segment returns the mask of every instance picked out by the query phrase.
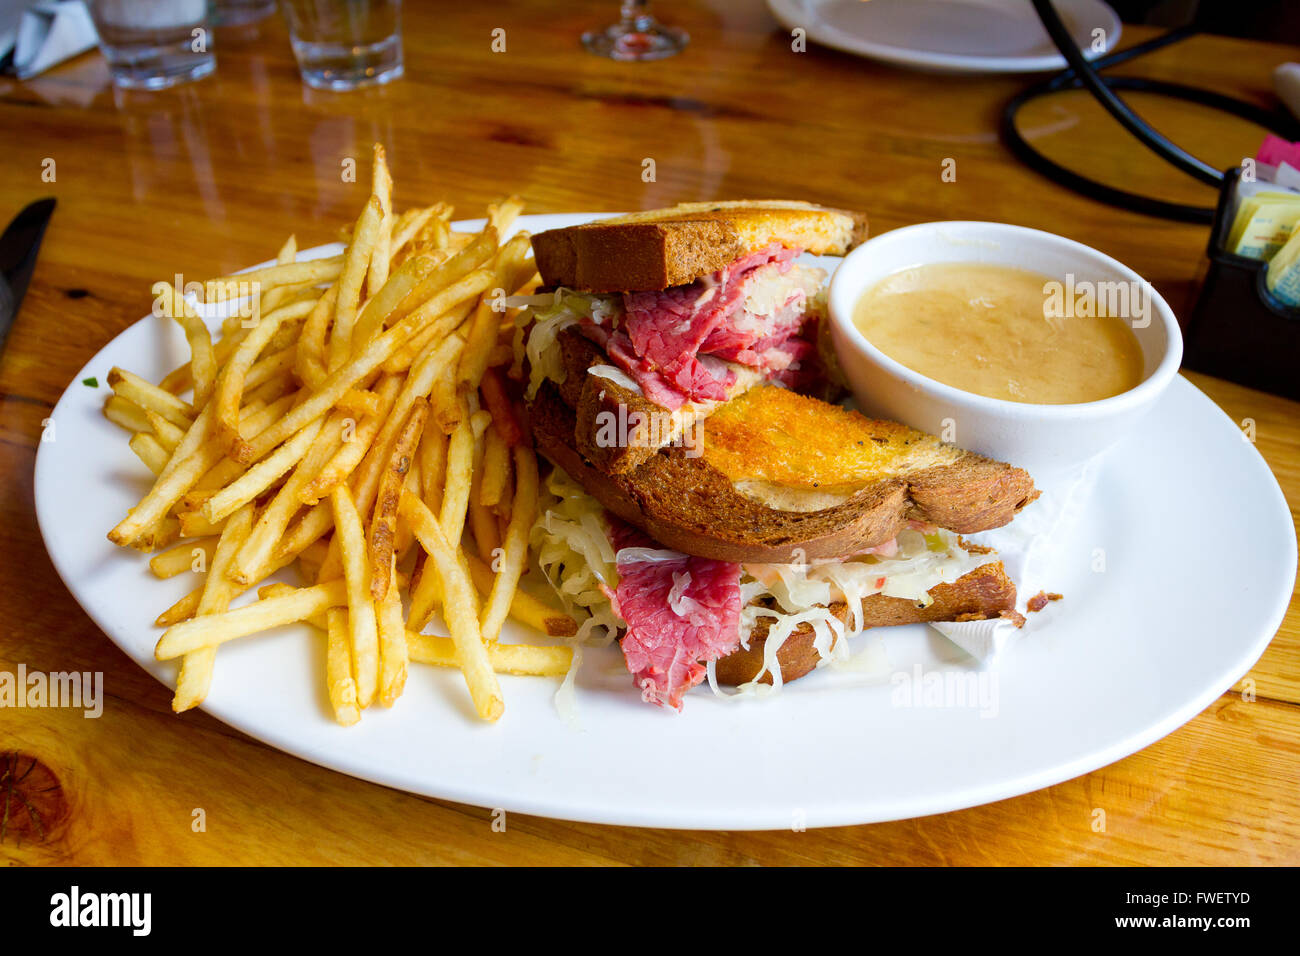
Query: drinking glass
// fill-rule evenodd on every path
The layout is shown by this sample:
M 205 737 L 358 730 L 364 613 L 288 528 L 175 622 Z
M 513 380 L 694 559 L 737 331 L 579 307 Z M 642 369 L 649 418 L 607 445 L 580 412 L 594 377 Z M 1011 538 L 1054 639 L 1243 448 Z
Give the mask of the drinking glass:
M 689 41 L 689 35 L 684 31 L 661 24 L 649 13 L 649 0 L 624 0 L 621 4 L 621 20 L 601 31 L 590 31 L 582 35 L 583 45 L 591 52 L 617 60 L 636 61 L 659 59 L 675 55 L 683 50 Z
M 157 90 L 206 76 L 216 68 L 212 33 L 205 0 L 90 0 L 89 6 L 99 38 L 100 48 L 109 66 L 113 82 L 121 88 Z
M 403 72 L 401 32 L 401 0 L 281 0 L 281 8 L 288 24 L 292 45 L 304 82 L 313 88 L 342 91 L 373 84 L 383 84 L 400 77 Z

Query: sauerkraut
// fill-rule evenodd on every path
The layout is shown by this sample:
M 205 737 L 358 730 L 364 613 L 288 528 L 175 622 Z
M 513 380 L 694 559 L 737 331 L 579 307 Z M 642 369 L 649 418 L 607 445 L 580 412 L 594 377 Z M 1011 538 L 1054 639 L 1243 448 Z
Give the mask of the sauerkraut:
M 591 295 L 559 287 L 553 293 L 507 299 L 507 304 L 526 305 L 533 324 L 528 336 L 525 350 L 530 366 L 530 375 L 525 397 L 531 400 L 544 380 L 564 381 L 564 369 L 559 350 L 555 346 L 556 337 L 563 329 L 587 318 L 598 325 L 603 325 L 624 314 L 620 296 Z
M 741 609 L 739 639 L 747 649 L 749 636 L 761 620 L 768 624 L 764 644 L 764 671 L 757 676 L 771 675 L 771 685 L 753 681 L 739 688 L 737 694 L 762 696 L 780 689 L 782 681 L 777 655 L 783 643 L 805 623 L 814 630 L 814 645 L 824 663 L 847 664 L 851 656 L 846 638 L 863 630 L 865 599 L 877 594 L 910 600 L 923 606 L 933 602 L 928 592 L 938 584 L 952 582 L 992 559 L 987 555 L 965 551 L 954 533 L 912 522 L 894 541 L 846 559 L 814 560 L 791 564 L 748 563 L 740 566 Z M 661 548 L 628 548 L 615 553 L 602 506 L 558 467 L 545 481 L 546 499 L 529 537 L 542 570 L 569 612 L 581 621 L 575 644 L 608 645 L 624 624 L 609 600 L 618 582 L 617 561 L 680 560 L 678 552 Z M 689 618 L 692 609 L 683 595 L 687 582 L 674 578 L 675 585 L 669 597 L 674 612 Z M 711 662 L 707 667 L 709 686 L 721 696 L 735 696 L 719 690 Z M 842 602 L 848 606 L 844 623 L 830 611 L 830 605 Z M 572 671 L 563 685 L 572 695 Z

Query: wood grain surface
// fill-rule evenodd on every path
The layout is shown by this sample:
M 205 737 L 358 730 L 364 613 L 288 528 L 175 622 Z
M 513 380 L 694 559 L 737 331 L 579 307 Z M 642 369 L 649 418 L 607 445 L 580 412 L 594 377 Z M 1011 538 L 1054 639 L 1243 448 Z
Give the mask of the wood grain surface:
M 173 716 L 167 690 L 127 660 L 73 602 L 47 558 L 34 520 L 32 470 L 42 421 L 84 360 L 148 310 L 154 280 L 220 274 L 269 257 L 290 231 L 304 247 L 330 240 L 361 204 L 367 184 L 343 182 L 341 166 L 383 141 L 398 183 L 397 206 L 448 199 L 467 217 L 511 191 L 527 197 L 530 212 L 639 209 L 696 199 L 790 196 L 869 212 L 875 233 L 921 220 L 972 218 L 1007 221 L 1057 232 L 1099 248 L 1144 273 L 1183 315 L 1204 260 L 1206 229 L 1124 213 L 1071 194 L 1016 163 L 994 134 L 1001 105 L 1028 79 L 951 77 L 905 72 L 812 46 L 799 53 L 760 2 L 663 3 L 661 14 L 692 33 L 690 50 L 674 60 L 635 66 L 602 61 L 579 48 L 578 33 L 616 13 L 609 3 L 407 4 L 405 78 L 385 88 L 346 94 L 319 93 L 301 86 L 280 20 L 217 34 L 218 70 L 210 79 L 157 94 L 125 94 L 112 89 L 101 57 L 91 52 L 26 83 L 0 77 L 0 222 L 43 194 L 59 198 L 33 281 L 0 363 L 0 669 L 103 671 L 107 696 L 105 720 L 86 720 L 73 710 L 0 710 L 0 803 L 9 808 L 0 857 L 11 864 L 441 863 L 446 864 L 1017 864 L 1300 863 L 1300 614 L 1296 605 L 1245 683 L 1167 738 L 1109 767 L 1040 792 L 965 811 L 891 824 L 794 833 L 680 832 L 576 824 L 513 815 L 498 833 L 487 810 L 413 797 L 318 768 L 252 741 L 201 712 Z M 1214 193 L 1162 164 L 1123 134 L 1085 95 L 1066 94 L 1027 108 L 1020 123 L 1048 154 L 1129 189 L 1210 205 Z M 1123 67 L 1119 72 L 1194 83 L 1269 105 L 1272 67 L 1299 58 L 1292 47 L 1198 36 Z M 1258 444 L 1293 508 L 1300 502 L 1300 405 L 1199 374 L 1187 375 L 1235 420 L 1255 419 Z M 1134 96 L 1132 101 L 1174 140 L 1220 168 L 1255 153 L 1261 130 L 1199 108 Z M 506 30 L 506 52 L 491 51 L 493 29 Z M 944 159 L 956 160 L 956 182 L 940 180 Z M 1225 559 L 1207 540 L 1204 570 Z M 644 159 L 654 159 L 655 182 L 643 182 Z M 1121 46 L 1151 34 L 1127 27 Z M 196 808 L 205 811 L 205 831 L 192 827 Z

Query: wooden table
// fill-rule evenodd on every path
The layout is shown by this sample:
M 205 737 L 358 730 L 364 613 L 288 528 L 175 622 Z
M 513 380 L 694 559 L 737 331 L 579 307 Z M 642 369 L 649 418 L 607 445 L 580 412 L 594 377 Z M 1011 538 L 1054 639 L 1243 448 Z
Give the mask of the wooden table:
M 125 95 L 111 89 L 102 59 L 90 53 L 25 84 L 0 78 L 0 220 L 42 194 L 59 200 L 27 298 L 0 363 L 0 555 L 0 669 L 104 671 L 109 719 L 86 720 L 72 710 L 0 710 L 0 753 L 15 752 L 19 776 L 32 756 L 41 762 L 23 784 L 44 815 L 40 832 L 14 810 L 0 859 L 31 864 L 545 863 L 722 864 L 745 863 L 1300 863 L 1300 613 L 1296 605 L 1252 674 L 1254 701 L 1232 691 L 1167 739 L 1107 768 L 1043 791 L 967 811 L 892 824 L 796 833 L 682 833 L 576 824 L 512 816 L 505 834 L 493 832 L 489 811 L 413 797 L 318 768 L 252 741 L 201 712 L 172 716 L 168 691 L 121 654 L 69 597 L 44 552 L 33 511 L 32 468 L 42 421 L 76 370 L 103 344 L 150 309 L 149 285 L 174 273 L 213 276 L 269 257 L 290 230 L 304 247 L 329 240 L 355 214 L 366 186 L 341 180 L 344 159 L 364 160 L 373 140 L 385 142 L 399 186 L 398 206 L 449 198 L 468 217 L 507 192 L 523 193 L 533 212 L 648 208 L 690 199 L 793 196 L 870 212 L 875 233 L 924 219 L 997 219 L 1058 232 L 1100 248 L 1144 273 L 1182 313 L 1202 262 L 1207 230 L 1124 213 L 1070 194 L 1016 163 L 994 135 L 1000 106 L 1026 79 L 948 78 L 904 72 L 814 47 L 799 53 L 760 3 L 663 3 L 663 12 L 693 35 L 687 54 L 661 64 L 619 65 L 583 53 L 577 34 L 614 13 L 613 4 L 462 4 L 448 17 L 408 3 L 405 78 L 387 88 L 349 94 L 314 93 L 300 84 L 280 20 L 217 36 L 216 76 L 166 93 Z M 1027 110 L 1023 122 L 1045 149 L 1135 190 L 1208 204 L 1214 196 L 1126 139 L 1083 95 L 1066 95 Z M 1125 67 L 1123 72 L 1186 81 L 1269 103 L 1273 65 L 1296 56 L 1292 48 L 1200 36 Z M 1300 405 L 1193 373 L 1189 377 L 1237 420 L 1255 419 L 1258 443 L 1294 508 L 1300 501 Z M 1254 153 L 1261 131 L 1204 110 L 1133 96 L 1133 102 L 1179 143 L 1221 168 Z M 506 52 L 492 52 L 492 29 L 506 30 Z M 956 182 L 940 181 L 944 159 L 956 160 Z M 206 810 L 206 833 L 191 831 L 194 809 Z M 656 181 L 642 181 L 644 159 L 655 160 Z M 1092 829 L 1096 808 L 1106 811 L 1105 833 Z M 1126 28 L 1125 44 L 1150 34 Z

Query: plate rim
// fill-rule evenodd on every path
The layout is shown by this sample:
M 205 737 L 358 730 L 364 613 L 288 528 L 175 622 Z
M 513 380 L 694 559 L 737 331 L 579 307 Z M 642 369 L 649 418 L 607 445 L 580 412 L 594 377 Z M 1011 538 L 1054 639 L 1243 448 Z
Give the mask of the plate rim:
M 1069 66 L 1060 52 L 1036 56 L 1006 56 L 944 53 L 897 46 L 868 40 L 829 26 L 810 8 L 824 5 L 827 0 L 766 0 L 769 11 L 782 26 L 791 29 L 801 27 L 806 30 L 809 38 L 824 46 L 868 59 L 915 70 L 955 74 L 1024 74 L 1064 70 Z M 1108 55 L 1115 49 L 1122 35 L 1122 22 L 1112 7 L 1103 0 L 1065 0 L 1075 4 L 1093 4 L 1105 10 L 1110 19 L 1106 27 L 1106 47 L 1098 54 L 1089 49 L 1081 51 L 1088 61 Z M 814 15 L 808 24 L 799 22 L 799 17 L 805 10 Z M 1059 6 L 1063 0 L 1054 0 Z

